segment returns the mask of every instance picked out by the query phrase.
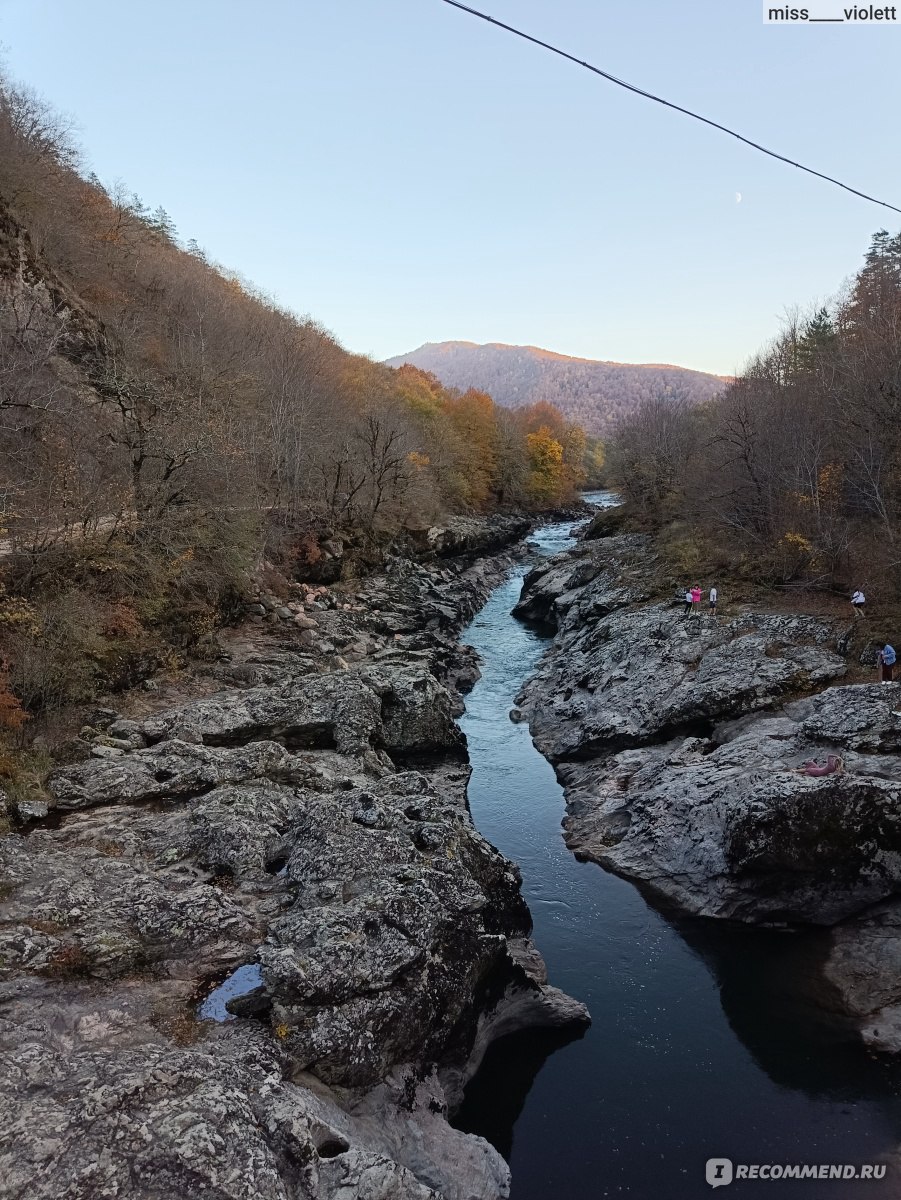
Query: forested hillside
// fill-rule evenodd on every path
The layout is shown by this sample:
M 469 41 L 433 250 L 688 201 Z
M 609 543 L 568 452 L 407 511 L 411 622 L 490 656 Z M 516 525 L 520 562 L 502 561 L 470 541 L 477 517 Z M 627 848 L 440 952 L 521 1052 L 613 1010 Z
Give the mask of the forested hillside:
M 759 581 L 842 588 L 863 587 L 874 599 L 901 595 L 901 555 L 898 551 L 901 514 L 901 234 L 876 233 L 859 272 L 840 297 L 805 319 L 793 320 L 720 396 L 702 407 L 649 401 L 619 425 L 609 451 L 610 467 L 637 520 L 668 528 L 691 574 L 720 561 Z
M 514 410 L 541 400 L 554 404 L 569 420 L 577 422 L 590 434 L 606 436 L 620 418 L 635 410 L 642 402 L 661 396 L 695 403 L 709 398 L 721 390 L 724 382 L 720 377 L 674 366 L 653 364 L 638 365 L 574 358 L 534 347 L 452 341 L 426 344 L 409 353 L 389 360 L 389 366 L 409 363 L 435 374 L 447 387 L 460 388 L 476 387 L 489 393 L 497 403 Z
M 197 646 L 231 611 L 250 573 L 271 562 L 295 579 L 315 565 L 322 541 L 340 532 L 370 561 L 405 531 L 426 525 L 442 513 L 545 508 L 570 500 L 584 477 L 585 436 L 546 404 L 510 413 L 479 391 L 454 392 L 412 366 L 399 371 L 348 353 L 316 322 L 299 319 L 208 258 L 194 241 L 182 246 L 168 214 L 84 174 L 78 152 L 62 123 L 30 89 L 0 82 L 0 726 L 21 725 L 25 718 L 130 679 L 141 663 Z

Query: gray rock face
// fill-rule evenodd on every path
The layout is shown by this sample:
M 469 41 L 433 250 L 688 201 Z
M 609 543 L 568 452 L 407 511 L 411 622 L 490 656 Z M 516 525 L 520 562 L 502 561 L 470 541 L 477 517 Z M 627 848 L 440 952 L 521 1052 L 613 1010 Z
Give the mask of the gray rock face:
M 676 605 L 647 602 L 653 553 L 644 537 L 612 537 L 558 558 L 526 579 L 520 610 L 541 611 L 559 627 L 553 648 L 521 698 L 537 744 L 557 766 L 567 790 L 567 841 L 579 853 L 653 886 L 658 892 L 696 913 L 749 920 L 802 920 L 830 924 L 892 894 L 901 880 L 897 821 L 901 760 L 881 754 L 901 746 L 901 720 L 892 710 L 900 689 L 869 685 L 826 690 L 790 705 L 778 717 L 757 715 L 793 695 L 820 687 L 845 673 L 846 661 L 832 648 L 839 639 L 831 624 L 811 617 L 744 612 L 727 620 L 683 615 Z M 797 772 L 805 761 L 831 752 L 845 757 L 845 773 L 814 779 Z
M 428 527 L 409 533 L 413 543 L 421 552 L 432 553 L 440 557 L 494 553 L 526 536 L 531 527 L 530 520 L 518 517 L 495 516 L 489 519 L 458 517 L 450 518 L 444 525 Z
M 744 611 L 715 620 L 706 614 L 685 618 L 680 604 L 653 602 L 654 546 L 643 536 L 608 536 L 545 563 L 527 576 L 517 614 L 556 627 L 554 646 L 518 700 L 540 748 L 555 764 L 567 792 L 566 840 L 573 851 L 650 887 L 661 899 L 703 916 L 758 922 L 804 922 L 831 926 L 832 947 L 824 971 L 823 995 L 879 1049 L 901 1051 L 901 901 L 901 685 L 830 686 L 860 654 L 856 630 L 813 617 Z M 841 772 L 812 778 L 799 769 L 812 760 L 823 764 L 831 753 L 842 761 Z
M 4 1125 L 0 1153 L 5 1195 L 16 1200 L 107 1195 L 140 1200 L 152 1196 L 203 1196 L 215 1200 L 435 1200 L 506 1194 L 510 1182 L 506 1166 L 485 1142 L 456 1132 L 429 1105 L 440 1108 L 443 1093 L 432 1078 L 403 1089 L 402 1076 L 359 1100 L 359 1118 L 316 1080 L 311 1087 L 289 1081 L 290 1062 L 277 1041 L 246 1022 L 217 1030 L 201 1043 L 178 1046 L 130 1024 L 129 996 L 120 992 L 107 1007 L 84 1013 L 79 1025 L 60 1036 L 51 1021 L 60 1012 L 37 996 L 35 1013 L 24 1028 L 1 1030 L 7 1079 L 0 1102 Z M 25 1105 L 14 1102 L 15 1094 L 30 1098 Z
M 567 843 L 576 851 L 628 876 L 645 881 L 664 896 L 701 915 L 756 921 L 804 921 L 829 925 L 889 895 L 901 884 L 901 757 L 881 758 L 844 752 L 845 772 L 813 779 L 797 771 L 806 760 L 845 750 L 840 741 L 820 741 L 808 733 L 809 717 L 802 722 L 783 715 L 716 729 L 714 739 L 693 738 L 624 751 L 592 763 L 566 763 L 560 769 L 568 791 Z M 876 692 L 887 714 L 892 706 L 884 691 L 875 685 L 858 689 L 832 689 L 804 703 L 806 712 L 821 699 L 827 712 L 841 691 Z
M 386 777 L 369 788 L 309 801 L 302 838 L 295 843 L 287 861 L 287 881 L 296 889 L 294 901 L 272 925 L 259 957 L 274 1005 L 272 1020 L 285 1028 L 295 1061 L 331 1082 L 354 1086 L 373 1084 L 395 1064 L 422 1053 L 427 1061 L 445 1057 L 456 1029 L 473 1020 L 472 996 L 480 983 L 496 979 L 502 988 L 519 975 L 506 950 L 505 933 L 527 933 L 530 924 L 513 868 L 473 831 L 462 806 L 441 798 L 418 772 Z
M 134 803 L 192 797 L 219 785 L 263 778 L 275 779 L 286 778 L 300 782 L 310 777 L 311 772 L 303 763 L 277 743 L 262 740 L 237 749 L 211 749 L 201 745 L 172 740 L 110 761 L 92 760 L 54 772 L 47 786 L 59 811 L 69 811 L 103 804 Z
M 582 618 L 599 616 L 630 603 L 649 598 L 645 567 L 655 561 L 649 538 L 642 535 L 624 535 L 609 541 L 602 547 L 579 546 L 539 563 L 525 577 L 521 597 L 513 612 L 519 619 L 547 623 L 558 628 L 574 601 L 586 601 L 579 611 Z
M 145 721 L 140 731 L 150 743 L 173 737 L 214 746 L 242 745 L 264 739 L 277 739 L 292 749 L 333 748 L 344 755 L 358 755 L 377 748 L 390 753 L 430 753 L 461 749 L 463 738 L 453 721 L 449 694 L 426 669 L 395 669 L 388 671 L 370 670 L 319 676 L 302 675 L 276 685 L 226 692 Z
M 800 722 L 805 735 L 820 744 L 827 744 L 873 756 L 893 755 L 901 751 L 901 718 L 895 710 L 901 706 L 901 684 L 887 685 L 863 685 L 831 689 L 808 700 L 798 702 L 789 709 L 794 720 Z M 895 778 L 892 759 L 871 758 L 855 758 L 855 763 L 867 762 L 875 772 L 882 764 L 891 777 Z
M 531 923 L 516 868 L 475 832 L 467 810 L 465 743 L 453 719 L 454 635 L 493 580 L 489 567 L 469 572 L 399 567 L 391 578 L 366 585 L 382 603 L 322 610 L 330 642 L 351 636 L 360 656 L 352 667 L 325 673 L 290 647 L 253 662 L 254 681 L 136 722 L 103 715 L 117 754 L 61 766 L 49 779 L 48 819 L 0 834 L 0 1158 L 4 1195 L 20 1200 L 182 1196 L 246 1200 L 497 1200 L 509 1193 L 509 1171 L 488 1143 L 452 1129 L 446 1116 L 493 1038 L 526 1026 L 587 1023 L 585 1008 L 548 985 L 528 936 Z M 247 964 L 258 965 L 262 985 L 229 1005 L 226 1024 L 198 1019 L 197 1002 L 216 984 Z M 447 573 L 445 600 L 429 595 Z M 439 611 L 449 594 L 458 606 Z
M 832 942 L 825 966 L 825 977 L 835 988 L 840 998 L 842 1011 L 854 1019 L 864 1040 L 876 1050 L 901 1054 L 901 900 L 894 898 L 836 926 L 832 933 Z
M 150 719 L 143 724 L 142 731 L 149 741 L 156 742 L 173 737 L 214 746 L 241 745 L 253 741 L 278 738 L 293 749 L 333 747 L 343 753 L 356 754 L 371 746 L 373 736 L 380 724 L 380 706 L 377 696 L 357 678 L 350 679 L 344 675 L 300 676 L 283 680 L 279 685 L 246 689 L 238 693 L 231 690 Z
M 698 617 L 685 619 L 673 604 L 643 604 L 649 591 L 644 577 L 650 554 L 643 538 L 634 536 L 613 538 L 552 562 L 542 574 L 527 576 L 518 613 L 542 613 L 559 627 L 554 646 L 526 690 L 525 705 L 537 746 L 553 761 L 589 757 L 600 752 L 694 730 L 706 723 L 770 707 L 776 699 L 832 681 L 846 673 L 846 661 L 829 647 L 836 640 L 832 627 L 814 618 L 748 613 L 721 623 Z

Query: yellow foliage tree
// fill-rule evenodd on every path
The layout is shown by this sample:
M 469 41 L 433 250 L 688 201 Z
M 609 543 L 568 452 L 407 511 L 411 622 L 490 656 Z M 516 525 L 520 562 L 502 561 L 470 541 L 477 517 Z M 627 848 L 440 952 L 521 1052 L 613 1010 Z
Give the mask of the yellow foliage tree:
M 528 491 L 531 502 L 540 505 L 551 505 L 559 501 L 565 491 L 566 479 L 566 470 L 564 462 L 564 447 L 553 435 L 549 427 L 543 424 L 536 432 L 527 434 L 526 440 L 530 467 L 528 482 Z
M 468 486 L 468 501 L 473 508 L 482 509 L 487 508 L 497 487 L 499 460 L 499 435 L 496 409 L 492 398 L 486 393 L 471 389 L 461 396 L 446 400 L 445 411 L 457 436 L 461 470 Z

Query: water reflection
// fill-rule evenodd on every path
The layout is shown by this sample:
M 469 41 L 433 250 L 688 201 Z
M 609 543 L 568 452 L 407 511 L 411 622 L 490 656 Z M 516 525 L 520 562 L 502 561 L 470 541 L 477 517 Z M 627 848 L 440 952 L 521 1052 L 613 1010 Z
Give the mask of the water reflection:
M 236 1019 L 227 1007 L 229 1002 L 248 995 L 264 984 L 259 964 L 246 964 L 238 968 L 206 997 L 198 1007 L 198 1015 L 200 1019 L 224 1022 Z
M 732 1029 L 774 1083 L 828 1099 L 884 1098 L 901 1096 L 901 1071 L 891 1058 L 863 1052 L 851 1028 L 838 1014 L 838 999 L 821 973 L 830 938 L 825 930 L 799 928 L 780 933 L 696 918 L 673 916 L 670 922 L 687 944 L 698 954 L 717 980 L 723 1011 Z
M 514 1130 L 535 1080 L 548 1058 L 563 1047 L 581 1039 L 586 1031 L 580 1027 L 569 1029 L 545 1029 L 521 1031 L 501 1038 L 490 1046 L 482 1063 L 477 1081 L 467 1089 L 463 1105 L 454 1116 L 454 1125 L 466 1132 L 476 1133 L 485 1138 L 510 1162 L 512 1155 Z

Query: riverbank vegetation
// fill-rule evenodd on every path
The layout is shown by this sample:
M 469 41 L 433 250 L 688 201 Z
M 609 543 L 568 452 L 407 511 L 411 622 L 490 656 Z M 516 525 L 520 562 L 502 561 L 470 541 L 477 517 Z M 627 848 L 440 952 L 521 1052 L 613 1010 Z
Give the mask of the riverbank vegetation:
M 874 598 L 895 601 L 901 592 L 901 234 L 876 233 L 859 272 L 834 301 L 805 317 L 791 316 L 780 334 L 713 400 L 697 406 L 652 399 L 620 425 L 608 448 L 608 467 L 635 525 L 657 529 L 674 566 L 687 574 L 718 569 L 760 583 L 844 590 L 861 587 Z
M 536 404 L 515 412 L 498 407 L 486 393 L 452 391 L 416 368 L 393 369 L 346 351 L 316 320 L 295 315 L 207 256 L 194 240 L 182 245 L 168 213 L 87 173 L 67 125 L 28 89 L 2 79 L 0 99 L 0 728 L 21 737 L 29 718 L 122 686 L 183 655 L 204 650 L 218 624 L 237 614 L 247 577 L 263 569 L 295 579 L 317 574 L 327 540 L 341 537 L 348 561 L 371 566 L 388 546 L 445 515 L 512 510 L 538 511 L 571 502 L 598 460 L 597 447 L 550 405 Z

